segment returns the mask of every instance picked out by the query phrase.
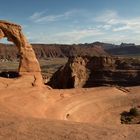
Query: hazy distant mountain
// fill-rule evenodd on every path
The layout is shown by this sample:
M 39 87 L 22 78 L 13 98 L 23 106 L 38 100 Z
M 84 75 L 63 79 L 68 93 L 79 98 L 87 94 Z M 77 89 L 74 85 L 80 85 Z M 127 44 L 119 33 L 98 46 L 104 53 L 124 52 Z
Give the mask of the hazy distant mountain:
M 102 46 L 103 49 L 110 54 L 114 55 L 118 55 L 131 56 L 131 55 L 133 56 L 137 55 L 135 56 L 140 56 L 140 45 L 136 45 L 133 43 L 122 43 L 119 45 L 112 44 L 99 42 L 94 42 L 96 43 L 92 43 L 94 44 Z
M 111 54 L 116 55 L 123 55 L 132 56 L 130 55 L 135 56 L 140 56 L 140 46 L 136 45 L 128 46 L 122 46 L 120 45 L 119 47 L 111 48 L 107 50 L 106 51 Z

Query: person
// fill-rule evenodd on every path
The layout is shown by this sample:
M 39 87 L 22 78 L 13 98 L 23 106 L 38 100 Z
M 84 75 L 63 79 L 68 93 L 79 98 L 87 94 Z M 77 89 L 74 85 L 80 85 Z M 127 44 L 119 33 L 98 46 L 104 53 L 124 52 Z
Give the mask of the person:
M 67 118 L 71 115 L 69 114 L 67 114 L 66 117 Z

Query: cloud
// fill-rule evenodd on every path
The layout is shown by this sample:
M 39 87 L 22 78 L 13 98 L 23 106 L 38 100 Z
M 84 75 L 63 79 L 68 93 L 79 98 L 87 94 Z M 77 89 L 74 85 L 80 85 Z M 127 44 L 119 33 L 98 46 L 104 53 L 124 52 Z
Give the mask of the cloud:
M 105 36 L 102 38 L 103 43 L 104 42 L 112 43 L 116 44 L 119 44 L 123 42 L 127 43 L 131 43 L 140 44 L 140 39 L 139 41 L 140 35 L 139 34 L 135 35 L 130 35 L 132 36 L 128 35 L 124 35 L 116 34 L 111 35 L 113 34 L 109 34 Z
M 43 11 L 42 12 L 38 12 L 32 13 L 34 14 L 30 16 L 30 20 L 36 23 L 42 23 L 51 22 L 63 20 L 69 19 L 70 17 L 76 15 L 74 14 L 78 12 L 78 10 L 69 10 L 71 11 L 67 11 L 61 14 L 52 15 L 54 14 L 50 15 L 47 15 L 47 13 Z
M 104 25 L 97 25 L 96 28 L 99 29 L 110 30 L 112 26 L 110 25 L 106 24 Z
M 140 17 L 127 18 L 119 16 L 119 14 L 115 11 L 108 10 L 106 11 L 105 12 L 101 14 L 96 17 L 96 22 L 103 23 L 99 26 L 103 28 L 103 26 L 104 28 L 106 24 L 109 28 L 106 29 L 112 29 L 113 32 L 126 31 L 131 31 L 137 33 L 138 30 L 140 30 Z
M 65 44 L 74 43 L 81 43 L 83 39 L 87 38 L 88 37 L 93 37 L 98 36 L 104 34 L 104 33 L 98 30 L 94 29 L 85 29 L 83 30 L 78 30 L 66 31 L 54 34 L 48 35 L 45 33 L 41 33 L 37 35 L 34 35 L 28 34 L 29 39 L 31 42 L 35 42 L 42 43 L 40 42 L 47 43 L 67 43 Z
M 99 30 L 95 29 L 86 29 L 82 30 L 75 30 L 67 32 L 64 32 L 56 34 L 57 39 L 58 38 L 62 38 L 60 39 L 64 38 L 62 39 L 66 41 L 66 42 L 70 41 L 71 42 L 78 42 L 82 41 L 82 39 L 93 36 L 98 36 L 104 34 L 104 33 Z
M 121 31 L 129 30 L 132 29 L 128 26 L 127 25 L 119 27 L 113 29 L 114 32 Z
M 32 13 L 34 14 L 30 16 L 31 21 L 32 20 L 36 20 L 43 16 L 45 13 L 43 10 L 42 12 L 38 12 Z
M 118 17 L 119 19 L 118 14 L 116 11 L 106 10 L 108 11 L 106 11 L 103 13 L 102 13 L 96 17 L 95 21 L 99 22 L 103 22 L 109 25 L 113 25 L 118 23 Z
M 42 25 L 41 29 L 41 33 L 32 33 L 32 35 L 29 35 L 31 42 L 50 43 L 82 43 L 87 40 L 87 42 L 91 42 L 96 41 L 95 39 L 102 41 L 114 43 L 129 42 L 134 42 L 138 44 L 140 36 L 140 16 L 134 17 L 125 17 L 121 15 L 116 11 L 112 10 L 108 10 L 104 11 L 96 16 L 92 16 L 94 14 L 86 10 L 82 10 L 76 9 L 78 10 L 72 10 L 59 14 L 49 14 L 48 15 L 46 11 L 39 12 L 35 12 L 31 17 L 30 15 L 30 20 L 34 22 L 35 23 L 41 23 L 41 24 L 54 22 L 61 21 L 62 25 L 63 24 L 68 26 L 62 27 L 56 25 L 58 24 L 49 24 L 49 26 L 45 27 Z M 40 26 L 40 24 L 35 24 L 35 28 Z M 68 20 L 71 22 L 66 22 Z M 37 28 L 35 30 L 38 32 Z

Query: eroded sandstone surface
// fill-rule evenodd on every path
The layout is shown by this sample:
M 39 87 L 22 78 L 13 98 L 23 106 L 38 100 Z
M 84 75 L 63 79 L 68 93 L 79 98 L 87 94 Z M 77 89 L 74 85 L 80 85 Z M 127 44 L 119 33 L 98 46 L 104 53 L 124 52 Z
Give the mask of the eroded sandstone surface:
M 42 82 L 41 70 L 37 59 L 31 45 L 28 42 L 25 36 L 23 35 L 21 26 L 14 23 L 9 22 L 0 20 L 0 39 L 1 39 L 6 37 L 8 41 L 9 41 L 13 42 L 16 46 L 18 50 L 20 58 L 19 70 L 19 74 L 22 76 L 28 75 L 34 77 L 33 85 L 40 85 L 44 84 Z

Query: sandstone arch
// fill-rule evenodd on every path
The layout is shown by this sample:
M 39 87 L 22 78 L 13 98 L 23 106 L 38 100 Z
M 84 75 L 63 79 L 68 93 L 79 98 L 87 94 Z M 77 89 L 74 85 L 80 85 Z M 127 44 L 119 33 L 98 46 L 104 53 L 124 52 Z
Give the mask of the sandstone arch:
M 20 61 L 18 71 L 21 76 L 28 75 L 33 76 L 35 81 L 34 83 L 35 85 L 39 85 L 43 83 L 42 80 L 41 71 L 40 66 L 38 60 L 37 60 L 33 49 L 32 48 L 32 47 L 28 42 L 25 36 L 23 35 L 21 26 L 13 23 L 1 20 L 0 21 L 0 39 L 1 39 L 5 37 L 8 39 L 6 40 L 13 42 L 17 47 L 19 51 L 20 59 Z

